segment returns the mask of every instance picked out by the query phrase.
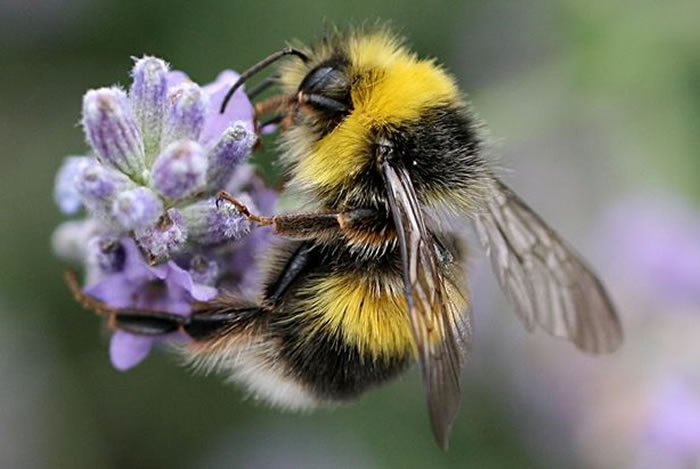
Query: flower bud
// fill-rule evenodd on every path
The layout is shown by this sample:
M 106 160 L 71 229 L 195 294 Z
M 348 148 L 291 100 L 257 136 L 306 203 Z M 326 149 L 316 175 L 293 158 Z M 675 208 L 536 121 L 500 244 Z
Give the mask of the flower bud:
M 217 206 L 215 198 L 210 198 L 192 204 L 183 208 L 182 213 L 187 227 L 190 240 L 204 245 L 217 244 L 229 240 L 239 239 L 250 231 L 250 222 L 230 203 L 222 202 Z M 241 197 L 240 201 L 255 210 L 249 203 L 249 198 Z
M 118 193 L 133 186 L 133 182 L 131 182 L 127 176 L 111 168 L 105 166 L 92 159 L 87 159 L 80 163 L 74 179 L 75 183 L 75 189 L 80 196 L 83 203 L 90 212 L 99 218 L 104 219 L 112 219 L 111 211 L 112 203 Z
M 220 139 L 208 153 L 208 157 L 209 167 L 207 171 L 207 185 L 210 190 L 214 191 L 222 189 L 228 181 L 233 173 L 240 164 L 250 153 L 252 148 L 257 141 L 257 137 L 254 132 L 250 131 L 243 122 L 237 122 L 224 131 Z
M 219 275 L 220 270 L 217 261 L 214 259 L 205 257 L 204 255 L 198 254 L 191 258 L 189 266 L 189 274 L 191 275 L 193 282 L 205 285 L 214 285 Z
M 132 71 L 133 82 L 129 94 L 133 107 L 135 117 L 141 129 L 143 137 L 147 164 L 150 164 L 156 156 L 159 149 L 162 127 L 162 123 L 166 105 L 168 66 L 166 62 L 158 58 L 146 56 L 137 60 Z
M 198 85 L 188 82 L 184 82 L 173 90 L 168 97 L 168 108 L 166 112 L 166 118 L 161 141 L 161 148 L 165 147 L 171 143 L 180 140 L 198 140 L 204 124 L 204 119 L 206 103 L 205 96 Z
M 187 240 L 187 228 L 184 223 L 181 213 L 176 208 L 171 208 L 153 225 L 140 230 L 135 231 L 134 236 L 139 247 L 144 253 L 149 263 L 154 264 L 162 262 L 169 259 L 182 248 Z
M 112 211 L 113 216 L 124 229 L 129 230 L 133 230 L 145 228 L 154 223 L 158 220 L 163 212 L 163 207 L 162 203 L 156 194 L 146 187 L 137 187 L 137 188 L 119 193 L 113 202 Z
M 80 263 L 86 261 L 88 240 L 98 234 L 102 230 L 100 225 L 94 218 L 87 218 L 85 219 L 68 221 L 61 224 L 54 230 L 51 239 L 52 250 L 60 257 L 71 262 Z
M 145 169 L 144 148 L 141 133 L 125 93 L 117 88 L 103 88 L 95 90 L 91 90 L 86 93 L 83 100 L 83 126 L 88 141 L 100 161 L 107 162 L 113 166 L 136 180 L 141 180 Z
M 207 167 L 207 161 L 202 148 L 199 144 L 193 141 L 180 141 L 171 144 L 163 151 L 154 164 L 151 174 L 151 185 L 159 194 L 168 199 L 176 200 L 185 198 L 204 188 Z
M 77 190 L 76 185 L 76 179 L 82 165 L 86 164 L 89 159 L 87 157 L 71 156 L 65 158 L 64 162 L 58 171 L 55 179 L 54 194 L 54 198 L 61 211 L 65 214 L 76 214 L 82 205 L 80 194 Z

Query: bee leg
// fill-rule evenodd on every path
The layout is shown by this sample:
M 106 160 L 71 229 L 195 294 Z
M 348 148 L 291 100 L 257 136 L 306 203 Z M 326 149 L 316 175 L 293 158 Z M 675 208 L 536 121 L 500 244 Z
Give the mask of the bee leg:
M 196 341 L 208 340 L 236 330 L 242 330 L 245 325 L 250 323 L 260 316 L 261 308 L 254 306 L 230 306 L 224 311 L 213 311 L 207 308 L 194 312 L 188 316 L 184 316 L 163 312 L 147 311 L 117 310 L 110 319 L 110 327 L 138 335 L 161 335 L 181 331 Z
M 238 327 L 242 328 L 249 324 L 260 315 L 261 308 L 255 305 L 249 305 L 243 304 L 236 306 L 224 303 L 220 305 L 215 303 L 205 304 L 203 308 L 194 312 L 189 317 L 167 312 L 139 310 L 126 308 L 113 308 L 81 291 L 73 272 L 66 272 L 65 279 L 74 297 L 82 306 L 108 318 L 108 327 L 143 336 L 158 336 L 178 331 L 182 331 L 196 341 L 206 340 Z
M 366 208 L 360 208 L 337 212 L 324 212 L 289 214 L 270 216 L 263 216 L 252 214 L 246 206 L 229 194 L 222 191 L 217 195 L 217 203 L 224 201 L 232 204 L 249 220 L 262 226 L 273 226 L 275 233 L 289 238 L 302 240 L 307 239 L 319 239 L 340 234 L 351 236 L 355 235 L 385 233 L 388 225 L 391 221 L 387 214 L 374 209 Z
M 216 202 L 217 208 L 222 201 L 232 204 L 241 214 L 249 220 L 262 226 L 265 226 L 273 224 L 273 217 L 260 216 L 255 214 L 252 214 L 246 206 L 231 195 L 224 191 L 220 191 L 217 195 Z

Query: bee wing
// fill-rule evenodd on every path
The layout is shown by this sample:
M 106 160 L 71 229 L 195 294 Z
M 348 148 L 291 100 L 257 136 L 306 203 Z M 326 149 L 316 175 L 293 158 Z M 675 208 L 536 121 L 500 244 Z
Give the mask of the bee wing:
M 515 305 L 517 312 L 528 330 L 532 330 L 537 323 L 550 334 L 570 340 L 581 350 L 591 353 L 613 352 L 622 342 L 622 329 L 614 307 L 602 283 L 581 258 L 533 211 L 510 189 L 500 180 L 494 179 L 484 211 L 478 214 L 475 221 L 476 231 L 491 260 L 494 271 L 502 288 Z
M 445 280 L 439 271 L 434 242 L 426 228 L 421 209 L 408 174 L 405 170 L 384 162 L 383 171 L 390 205 L 397 232 L 403 263 L 404 284 L 409 316 L 421 366 L 433 432 L 437 441 L 443 448 L 447 448 L 450 430 L 460 406 L 460 374 L 470 340 L 469 323 L 465 316 L 449 302 Z

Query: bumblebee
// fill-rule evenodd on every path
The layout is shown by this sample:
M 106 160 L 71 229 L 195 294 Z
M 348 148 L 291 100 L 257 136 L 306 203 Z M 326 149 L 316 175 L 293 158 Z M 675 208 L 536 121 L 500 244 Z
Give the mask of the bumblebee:
M 261 217 L 226 193 L 219 194 L 220 203 L 232 203 L 255 224 L 272 226 L 282 241 L 269 251 L 264 284 L 259 298 L 254 303 L 224 295 L 200 306 L 189 318 L 163 312 L 112 309 L 76 292 L 81 301 L 109 315 L 114 326 L 134 334 L 155 335 L 181 330 L 194 340 L 182 351 L 194 365 L 226 373 L 258 397 L 285 408 L 302 409 L 345 402 L 399 375 L 416 361 L 420 364 L 433 433 L 444 449 L 460 403 L 460 373 L 471 344 L 470 303 L 464 276 L 464 252 L 461 230 L 450 227 L 449 219 L 470 220 L 490 258 L 499 283 L 529 330 L 540 327 L 552 335 L 572 341 L 582 352 L 597 353 L 614 351 L 622 340 L 621 326 L 608 294 L 590 268 L 537 214 L 497 177 L 485 158 L 484 129 L 451 75 L 433 60 L 419 58 L 387 30 L 336 32 L 310 47 L 284 48 L 244 72 L 230 91 L 229 97 L 249 78 L 281 59 L 279 71 L 249 93 L 251 100 L 269 86 L 279 86 L 280 94 L 256 104 L 258 117 L 273 116 L 259 126 L 273 122 L 280 125 L 281 161 L 288 174 L 287 188 L 306 200 L 308 212 Z

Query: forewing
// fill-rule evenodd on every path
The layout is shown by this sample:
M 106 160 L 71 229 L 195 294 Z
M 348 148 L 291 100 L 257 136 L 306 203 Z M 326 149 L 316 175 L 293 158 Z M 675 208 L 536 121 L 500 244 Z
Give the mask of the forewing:
M 511 190 L 499 180 L 494 179 L 484 211 L 477 215 L 475 223 L 478 235 L 489 256 L 501 287 L 514 304 L 527 329 L 532 330 L 537 323 L 550 334 L 570 340 L 581 350 L 591 353 L 613 352 L 622 342 L 622 329 L 614 307 L 602 283 L 581 258 L 534 212 Z
M 409 316 L 421 366 L 433 432 L 438 442 L 443 448 L 447 447 L 451 427 L 459 409 L 460 399 L 460 379 L 461 369 L 470 340 L 470 329 L 467 316 L 450 304 L 446 281 L 440 273 L 433 240 L 426 228 L 421 209 L 408 174 L 405 170 L 386 163 L 382 166 L 394 223 L 397 231 L 403 264 L 404 284 Z

